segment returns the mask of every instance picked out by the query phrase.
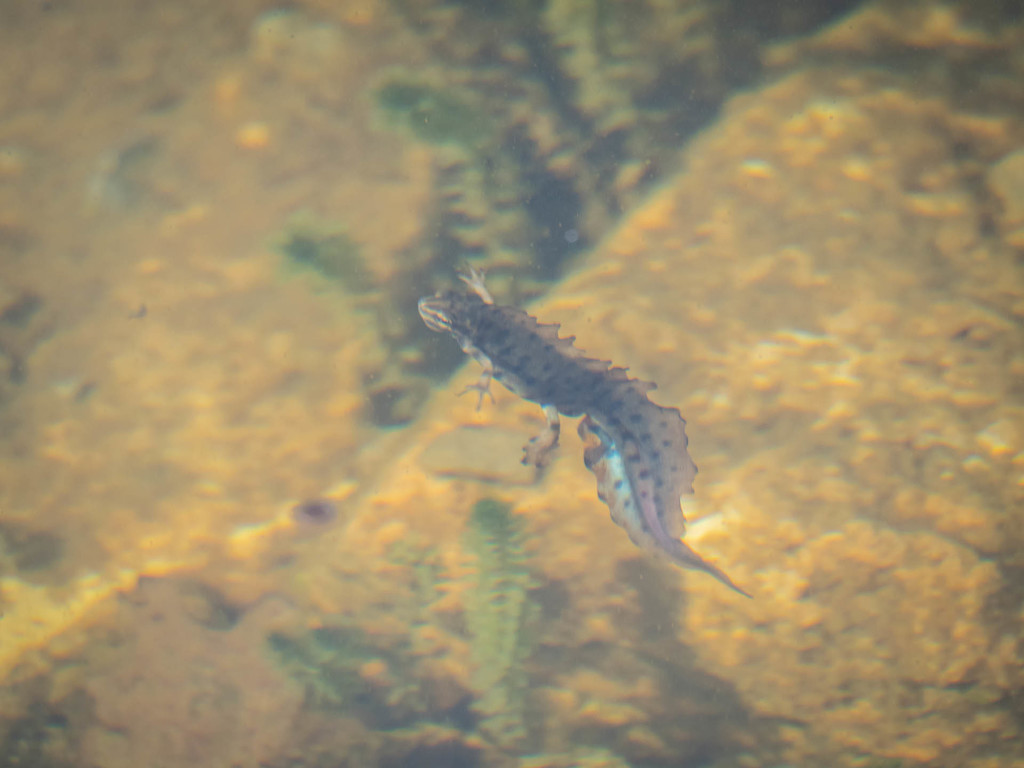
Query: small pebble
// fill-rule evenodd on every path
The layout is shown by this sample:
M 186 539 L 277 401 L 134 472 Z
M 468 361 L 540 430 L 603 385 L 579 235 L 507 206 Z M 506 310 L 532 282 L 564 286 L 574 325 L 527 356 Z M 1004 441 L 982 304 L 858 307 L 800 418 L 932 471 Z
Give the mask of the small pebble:
M 323 498 L 315 498 L 303 502 L 295 506 L 293 510 L 293 515 L 297 522 L 304 524 L 324 525 L 333 521 L 337 516 L 337 508 L 333 501 Z

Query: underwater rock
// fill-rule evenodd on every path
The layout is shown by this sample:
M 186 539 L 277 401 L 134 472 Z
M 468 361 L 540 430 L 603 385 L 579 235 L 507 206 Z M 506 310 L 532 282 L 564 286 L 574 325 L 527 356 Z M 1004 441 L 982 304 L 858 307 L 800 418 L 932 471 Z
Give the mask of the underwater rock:
M 739 609 L 694 579 L 645 567 L 625 586 L 621 572 L 638 554 L 618 539 L 579 464 L 560 460 L 540 482 L 515 488 L 516 512 L 531 520 L 530 569 L 543 580 L 544 652 L 532 655 L 531 677 L 558 676 L 570 657 L 589 669 L 553 683 L 561 708 L 539 697 L 533 716 L 557 755 L 587 748 L 620 729 L 622 762 L 667 765 L 712 729 L 683 665 L 696 664 L 741 693 L 756 727 L 720 740 L 749 748 L 736 765 L 854 765 L 952 760 L 973 767 L 1024 760 L 1014 705 L 1022 691 L 1019 598 L 1011 580 L 1021 565 L 1020 361 L 1021 276 L 1002 234 L 1017 193 L 996 166 L 1021 146 L 1016 21 L 989 33 L 957 24 L 962 3 L 907 2 L 920 24 L 895 16 L 882 35 L 845 21 L 831 31 L 861 36 L 856 47 L 779 65 L 769 83 L 730 102 L 720 123 L 706 123 L 731 90 L 715 77 L 726 57 L 702 47 L 724 29 L 681 3 L 637 3 L 636 30 L 672 10 L 680 45 L 655 36 L 654 59 L 636 63 L 627 4 L 399 2 L 378 8 L 416 7 L 439 23 L 358 35 L 301 14 L 295 37 L 255 30 L 246 56 L 235 56 L 252 10 L 139 4 L 136 13 L 75 16 L 74 6 L 19 5 L 4 29 L 4 102 L 34 146 L 31 166 L 4 177 L 0 240 L 8 267 L 27 271 L 65 317 L 60 334 L 33 349 L 32 382 L 4 412 L 23 424 L 0 461 L 3 507 L 61 533 L 68 578 L 52 591 L 4 577 L 0 646 L 4 675 L 71 659 L 90 618 L 141 575 L 216 564 L 230 593 L 286 592 L 310 623 L 340 613 L 368 632 L 409 633 L 420 602 L 411 567 L 386 557 L 390 547 L 416 533 L 438 554 L 444 592 L 420 626 L 411 682 L 436 681 L 454 718 L 473 671 L 463 619 L 468 567 L 456 536 L 478 488 L 422 466 L 423 447 L 463 423 L 517 432 L 530 417 L 504 401 L 477 415 L 443 389 L 443 406 L 380 450 L 379 430 L 363 428 L 364 372 L 417 340 L 397 330 L 386 354 L 381 329 L 400 328 L 410 283 L 462 254 L 483 255 L 518 277 L 532 261 L 555 276 L 659 180 L 666 182 L 536 310 L 573 324 L 594 354 L 635 360 L 636 374 L 656 379 L 690 419 L 700 504 L 726 521 L 705 540 L 757 594 Z M 269 762 L 296 695 L 249 653 L 230 612 L 211 605 L 198 629 L 143 620 L 137 653 L 120 646 L 109 681 L 93 680 L 98 712 L 120 731 L 94 729 L 86 762 L 151 764 L 143 728 L 169 739 L 172 760 L 186 763 L 178 736 L 194 728 L 203 747 L 226 734 L 238 752 L 195 758 Z M 301 279 L 281 284 L 261 226 L 309 204 L 344 214 L 378 284 L 395 282 L 379 327 Z M 115 146 L 126 117 L 150 124 L 175 178 L 147 173 L 181 210 L 128 223 L 97 221 L 75 207 L 83 191 L 53 184 Z M 426 94 L 407 114 L 483 102 L 500 129 L 454 143 L 377 130 L 369 84 L 382 66 L 422 70 L 428 61 L 456 82 L 452 95 Z M 357 477 L 373 491 L 352 498 L 352 525 L 310 537 L 278 571 L 223 542 L 339 475 Z M 194 691 L 178 670 L 210 664 L 224 676 L 198 708 L 258 681 L 275 690 L 273 701 L 187 713 Z M 395 760 L 478 760 L 456 733 L 439 731 L 434 742 L 391 752 Z M 708 128 L 676 177 L 676 149 L 697 123 Z M 379 685 L 395 668 L 369 660 L 360 680 Z M 472 35 L 473 18 L 508 20 L 500 34 Z M 642 602 L 657 606 L 661 622 L 630 622 Z M 150 12 L 175 34 L 138 35 Z M 2 342 L 7 363 L 21 330 L 12 324 Z M 676 83 L 699 84 L 696 104 L 681 98 Z M 593 83 L 571 70 L 592 55 Z M 100 381 L 83 403 L 64 394 Z M 248 734 L 231 715 L 251 717 L 259 731 Z M 869 5 L 873 20 L 894 12 L 885 3 Z M 126 319 L 145 298 L 147 318 Z M 338 328 L 362 329 L 342 342 Z
M 209 629 L 193 620 L 195 591 L 170 580 L 145 581 L 122 607 L 123 628 L 130 631 L 123 646 L 113 648 L 102 669 L 93 669 L 84 686 L 94 700 L 97 723 L 84 735 L 83 758 L 111 768 L 159 765 L 165 768 L 236 765 L 240 768 L 255 768 L 270 762 L 287 742 L 292 722 L 303 700 L 300 689 L 272 665 L 265 646 L 267 632 L 288 622 L 289 609 L 272 598 L 248 610 L 231 629 Z
M 700 504 L 728 512 L 728 523 L 702 540 L 754 594 L 748 605 L 730 606 L 704 585 L 689 581 L 677 639 L 697 652 L 701 665 L 736 686 L 756 718 L 780 719 L 781 763 L 855 765 L 875 760 L 936 761 L 953 749 L 982 764 L 989 753 L 1020 760 L 1020 726 L 998 697 L 1014 697 L 1023 683 L 1020 615 L 1012 609 L 994 616 L 990 606 L 1008 601 L 1024 538 L 1006 510 L 1021 504 L 1016 430 L 1006 428 L 1020 413 L 1021 329 L 1007 319 L 1020 311 L 1024 284 L 1009 252 L 985 227 L 988 192 L 977 188 L 973 168 L 1002 157 L 1023 128 L 957 111 L 957 105 L 919 95 L 897 78 L 820 71 L 794 75 L 731 102 L 719 124 L 687 151 L 687 170 L 650 199 L 606 242 L 600 263 L 560 288 L 563 303 L 602 308 L 618 296 L 616 309 L 591 310 L 596 327 L 607 328 L 636 350 L 649 349 L 662 386 L 676 387 L 701 472 L 696 481 Z M 758 766 L 773 764 L 754 749 L 742 759 Z M 652 324 L 655 315 L 675 329 L 660 335 Z

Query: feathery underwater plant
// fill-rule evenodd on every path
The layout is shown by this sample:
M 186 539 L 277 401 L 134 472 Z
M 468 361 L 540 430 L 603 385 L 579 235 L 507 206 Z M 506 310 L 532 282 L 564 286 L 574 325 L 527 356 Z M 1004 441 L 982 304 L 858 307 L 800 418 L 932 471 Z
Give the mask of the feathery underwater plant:
M 523 720 L 527 680 L 523 665 L 532 649 L 529 627 L 534 613 L 526 597 L 532 582 L 526 563 L 528 556 L 523 547 L 525 537 L 520 520 L 513 516 L 509 505 L 486 497 L 474 505 L 465 537 L 466 547 L 476 556 L 477 564 L 474 586 L 467 597 L 466 620 L 471 637 L 472 656 L 475 667 L 473 684 L 479 695 L 473 708 L 484 717 L 480 728 L 500 746 L 513 746 L 526 736 Z

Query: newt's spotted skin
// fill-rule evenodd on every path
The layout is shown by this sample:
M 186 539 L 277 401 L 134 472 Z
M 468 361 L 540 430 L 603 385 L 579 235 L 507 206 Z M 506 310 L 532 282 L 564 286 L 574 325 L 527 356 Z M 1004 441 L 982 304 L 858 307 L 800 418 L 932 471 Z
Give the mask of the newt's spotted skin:
M 677 409 L 658 406 L 645 396 L 656 385 L 627 377 L 627 370 L 586 356 L 573 345 L 574 337 L 558 338 L 559 324 L 542 324 L 522 310 L 494 304 L 480 274 L 472 270 L 468 276 L 460 276 L 473 293 L 446 291 L 419 300 L 419 314 L 430 329 L 451 334 L 464 350 L 484 366 L 480 380 L 469 388 L 478 391 L 481 404 L 494 378 L 520 397 L 543 405 L 548 427 L 525 447 L 523 463 L 542 466 L 550 452 L 557 447 L 560 429 L 559 414 L 571 417 L 584 416 L 578 429 L 586 444 L 584 463 L 597 476 L 599 497 L 609 506 L 613 520 L 626 530 L 633 542 L 643 548 L 663 553 L 680 566 L 706 571 L 734 590 L 749 597 L 724 572 L 701 558 L 681 540 L 686 524 L 678 502 L 682 493 L 692 493 L 692 482 L 697 470 L 687 451 L 685 423 Z

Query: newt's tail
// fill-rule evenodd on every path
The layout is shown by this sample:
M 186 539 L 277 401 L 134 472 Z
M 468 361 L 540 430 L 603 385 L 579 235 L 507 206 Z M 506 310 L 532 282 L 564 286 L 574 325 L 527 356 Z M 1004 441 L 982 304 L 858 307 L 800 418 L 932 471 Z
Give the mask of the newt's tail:
M 676 546 L 667 553 L 672 560 L 679 565 L 686 568 L 707 572 L 722 583 L 738 593 L 748 598 L 753 598 L 750 594 L 735 584 L 726 573 L 713 564 L 705 560 L 682 541 L 676 541 Z

